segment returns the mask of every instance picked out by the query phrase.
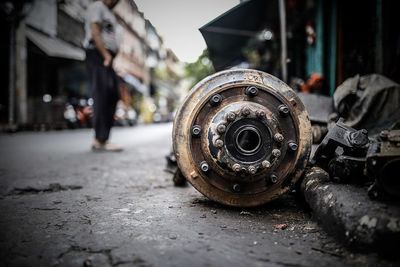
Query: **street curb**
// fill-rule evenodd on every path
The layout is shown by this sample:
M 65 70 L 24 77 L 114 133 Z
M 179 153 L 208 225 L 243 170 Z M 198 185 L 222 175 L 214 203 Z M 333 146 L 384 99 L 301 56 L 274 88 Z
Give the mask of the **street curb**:
M 387 203 L 370 200 L 367 194 L 367 189 L 353 185 L 332 183 L 329 179 L 329 174 L 317 167 L 313 167 L 305 172 L 304 178 L 301 184 L 301 190 L 306 201 L 312 209 L 314 218 L 321 223 L 326 231 L 336 236 L 352 249 L 366 251 L 374 251 L 393 256 L 399 257 L 398 252 L 398 245 L 400 241 L 400 208 L 398 203 Z

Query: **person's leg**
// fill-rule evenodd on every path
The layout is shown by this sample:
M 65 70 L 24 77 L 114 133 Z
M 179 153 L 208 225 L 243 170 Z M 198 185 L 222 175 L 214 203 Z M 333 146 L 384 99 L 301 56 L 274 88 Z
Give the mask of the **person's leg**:
M 117 78 L 115 73 L 109 66 L 108 68 L 103 65 L 103 61 L 100 54 L 95 50 L 87 52 L 87 62 L 88 69 L 91 79 L 91 89 L 94 102 L 93 109 L 93 125 L 95 132 L 95 139 L 92 148 L 97 149 L 115 151 L 120 151 L 123 150 L 119 147 L 108 144 L 107 143 L 114 120 L 115 109 L 118 98 L 118 86 L 116 80 Z
M 93 127 L 95 132 L 95 136 L 94 145 L 100 145 L 108 140 L 109 128 L 105 123 L 108 117 L 103 110 L 107 109 L 107 97 L 108 99 L 107 90 L 107 69 L 103 65 L 103 61 L 101 56 L 97 50 L 92 49 L 86 51 L 86 59 L 88 74 L 90 80 L 91 94 L 94 101 L 93 108 Z
M 107 82 L 108 86 L 107 91 L 107 102 L 104 107 L 104 123 L 107 130 L 106 135 L 107 140 L 109 139 L 110 131 L 112 127 L 114 124 L 114 118 L 116 107 L 119 97 L 118 90 L 119 90 L 118 86 L 117 77 L 114 71 L 111 68 L 107 70 Z
M 93 83 L 92 87 L 93 91 L 94 107 L 94 124 L 95 136 L 96 140 L 100 142 L 100 143 L 104 143 L 108 140 L 110 128 L 108 121 L 109 119 L 109 103 L 107 91 L 108 91 L 107 84 L 107 73 L 104 67 L 98 66 L 94 72 L 93 79 L 92 78 Z

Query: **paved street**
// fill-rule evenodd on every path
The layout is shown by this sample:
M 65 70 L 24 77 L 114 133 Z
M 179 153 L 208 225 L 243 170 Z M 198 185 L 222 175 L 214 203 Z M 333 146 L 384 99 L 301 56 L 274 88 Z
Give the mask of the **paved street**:
M 292 266 L 296 265 L 313 266 L 359 265 L 374 266 L 380 262 L 375 254 L 361 254 L 348 251 L 322 230 L 311 218 L 311 214 L 296 203 L 295 197 L 291 195 L 257 209 L 233 209 L 209 201 L 190 186 L 179 188 L 173 186 L 170 173 L 164 171 L 165 157 L 170 150 L 172 124 L 155 124 L 124 128 L 114 128 L 112 134 L 112 140 L 126 149 L 121 153 L 93 153 L 89 150 L 92 134 L 90 129 L 47 132 L 26 132 L 9 135 L 5 134 L 0 135 L 0 266 L 18 265 L 29 266 L 276 266 Z M 286 229 L 274 229 L 277 224 L 288 224 Z

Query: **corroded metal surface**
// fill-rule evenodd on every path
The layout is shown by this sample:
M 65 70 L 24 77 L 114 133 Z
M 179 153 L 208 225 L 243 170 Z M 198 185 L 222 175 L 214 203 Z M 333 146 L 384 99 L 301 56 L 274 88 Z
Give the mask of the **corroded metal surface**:
M 179 169 L 189 182 L 199 191 L 212 200 L 231 206 L 255 206 L 268 202 L 289 190 L 300 177 L 307 163 L 312 143 L 311 127 L 307 112 L 297 95 L 284 83 L 271 75 L 259 71 L 247 70 L 230 70 L 217 73 L 204 79 L 193 88 L 179 109 L 175 118 L 173 133 L 174 150 Z

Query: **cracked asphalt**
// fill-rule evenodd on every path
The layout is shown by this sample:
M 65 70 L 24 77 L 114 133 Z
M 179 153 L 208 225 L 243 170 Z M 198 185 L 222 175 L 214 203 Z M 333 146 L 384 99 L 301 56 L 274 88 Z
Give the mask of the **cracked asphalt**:
M 190 186 L 179 188 L 172 186 L 172 175 L 164 170 L 166 162 L 165 157 L 170 151 L 172 123 L 164 124 L 142 125 L 130 128 L 113 128 L 112 140 L 126 149 L 120 153 L 94 153 L 89 150 L 92 134 L 90 129 L 42 132 L 26 132 L 0 135 L 0 266 L 289 266 L 392 265 L 375 254 L 364 254 L 349 250 L 328 235 L 313 221 L 311 213 L 290 194 L 278 200 L 258 208 L 246 209 L 236 209 L 223 206 L 208 200 Z

